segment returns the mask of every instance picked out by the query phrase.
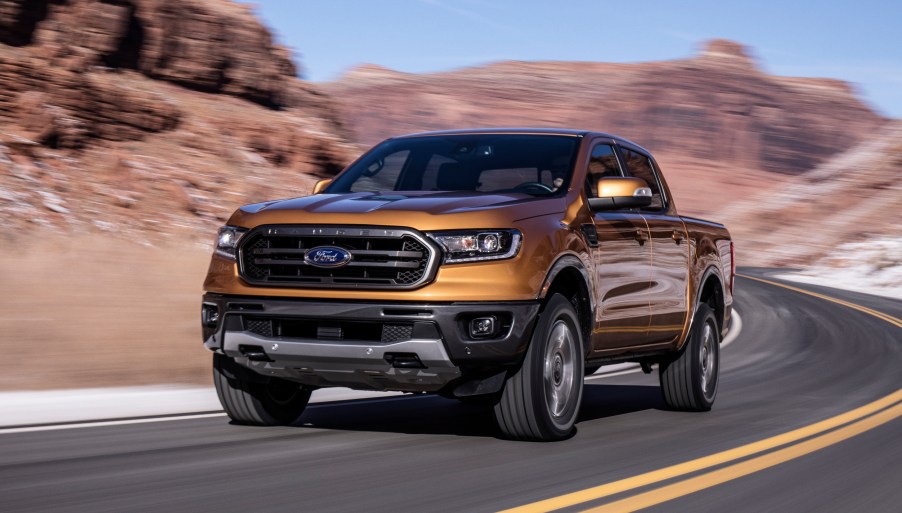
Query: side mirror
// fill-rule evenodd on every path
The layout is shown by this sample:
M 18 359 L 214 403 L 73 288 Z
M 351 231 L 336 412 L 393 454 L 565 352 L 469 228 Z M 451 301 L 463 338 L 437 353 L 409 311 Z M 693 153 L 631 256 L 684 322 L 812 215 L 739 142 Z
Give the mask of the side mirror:
M 628 208 L 637 208 L 649 206 L 652 200 L 652 192 L 648 185 L 643 179 L 632 177 L 627 178 L 621 177 L 601 177 L 596 184 L 596 198 L 589 198 L 588 202 L 592 211 L 614 210 Z
M 324 179 L 316 182 L 313 188 L 312 194 L 319 194 L 324 190 L 332 183 L 333 179 Z

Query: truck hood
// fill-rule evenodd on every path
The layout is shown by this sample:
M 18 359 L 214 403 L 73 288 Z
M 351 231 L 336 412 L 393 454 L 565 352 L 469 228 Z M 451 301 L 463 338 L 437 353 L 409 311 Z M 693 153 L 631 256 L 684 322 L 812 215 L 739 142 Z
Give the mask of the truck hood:
M 370 224 L 390 226 L 411 226 L 422 230 L 488 227 L 503 228 L 520 219 L 564 212 L 565 198 L 541 198 L 519 193 L 493 194 L 424 191 L 420 192 L 368 192 L 337 194 L 322 194 L 245 206 L 236 211 L 228 223 L 249 228 L 265 224 Z

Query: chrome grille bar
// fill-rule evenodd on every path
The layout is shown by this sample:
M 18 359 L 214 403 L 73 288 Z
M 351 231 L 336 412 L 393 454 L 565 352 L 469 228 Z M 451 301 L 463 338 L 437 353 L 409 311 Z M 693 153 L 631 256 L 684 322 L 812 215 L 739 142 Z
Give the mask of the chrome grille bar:
M 287 225 L 269 225 L 255 228 L 246 234 L 239 244 L 239 274 L 248 283 L 272 286 L 372 289 L 409 289 L 421 286 L 432 280 L 439 262 L 439 250 L 425 237 L 415 230 L 402 228 Z M 322 246 L 329 246 L 342 249 L 351 255 L 350 261 L 344 265 L 336 267 L 319 266 L 304 259 L 310 250 Z

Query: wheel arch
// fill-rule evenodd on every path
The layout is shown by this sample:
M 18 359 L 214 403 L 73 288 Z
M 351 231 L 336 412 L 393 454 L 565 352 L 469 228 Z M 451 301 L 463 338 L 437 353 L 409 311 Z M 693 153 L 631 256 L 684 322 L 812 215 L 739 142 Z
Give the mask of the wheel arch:
M 699 282 L 699 286 L 696 292 L 696 296 L 693 306 L 693 318 L 700 304 L 707 304 L 714 311 L 716 320 L 718 324 L 718 329 L 722 332 L 724 327 L 725 311 L 726 307 L 725 298 L 724 280 L 720 270 L 713 265 L 708 267 Z
M 569 254 L 561 257 L 554 263 L 546 276 L 538 296 L 539 299 L 545 302 L 556 293 L 559 293 L 569 300 L 576 310 L 583 338 L 584 351 L 588 351 L 591 345 L 590 340 L 595 309 L 595 299 L 592 289 L 590 275 L 582 260 L 575 255 Z

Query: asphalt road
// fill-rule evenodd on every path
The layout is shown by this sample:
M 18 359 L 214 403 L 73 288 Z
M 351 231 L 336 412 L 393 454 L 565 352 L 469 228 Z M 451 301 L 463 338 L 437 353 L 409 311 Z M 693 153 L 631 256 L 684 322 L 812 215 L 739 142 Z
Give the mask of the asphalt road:
M 489 409 L 429 396 L 406 397 L 315 405 L 306 410 L 303 427 L 259 428 L 231 425 L 222 417 L 23 433 L 0 433 L 0 512 L 59 511 L 123 512 L 128 511 L 341 511 L 494 511 L 515 507 L 609 483 L 763 440 L 839 415 L 902 389 L 902 329 L 867 314 L 835 303 L 739 277 L 735 302 L 745 325 L 738 338 L 722 351 L 721 379 L 717 402 L 710 413 L 680 413 L 664 409 L 655 375 L 630 374 L 589 381 L 575 437 L 558 443 L 523 443 L 498 439 Z M 654 505 L 646 511 L 815 512 L 902 512 L 902 418 L 897 417 L 860 434 L 739 478 Z M 812 286 L 794 284 L 902 318 L 902 302 Z M 616 495 L 571 506 L 563 511 L 578 511 L 660 488 L 705 473 L 698 470 Z M 749 462 L 749 456 L 713 467 L 714 475 L 726 475 L 728 464 Z M 757 275 L 764 271 L 745 269 L 746 274 Z

